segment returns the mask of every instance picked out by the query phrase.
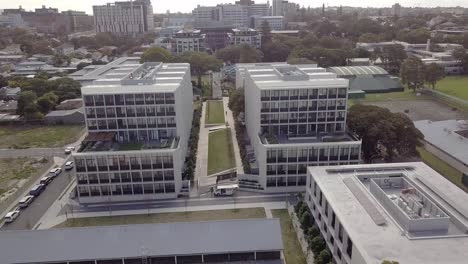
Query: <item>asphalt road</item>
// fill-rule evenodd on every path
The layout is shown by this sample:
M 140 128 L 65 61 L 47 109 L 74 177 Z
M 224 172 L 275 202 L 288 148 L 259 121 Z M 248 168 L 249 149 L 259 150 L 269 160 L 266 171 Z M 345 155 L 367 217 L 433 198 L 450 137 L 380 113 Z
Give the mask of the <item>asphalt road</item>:
M 65 170 L 62 165 L 62 173 L 54 179 L 38 197 L 26 208 L 21 210 L 21 213 L 15 221 L 11 223 L 5 223 L 1 229 L 2 230 L 15 230 L 32 229 L 38 222 L 48 209 L 54 202 L 69 184 L 72 178 L 72 174 Z

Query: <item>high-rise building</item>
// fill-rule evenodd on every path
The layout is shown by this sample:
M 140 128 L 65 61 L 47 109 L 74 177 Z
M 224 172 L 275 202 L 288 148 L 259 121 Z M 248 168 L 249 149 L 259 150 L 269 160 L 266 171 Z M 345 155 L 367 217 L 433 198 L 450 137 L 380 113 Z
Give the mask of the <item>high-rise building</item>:
M 366 264 L 383 263 L 385 259 L 390 262 L 421 264 L 431 264 L 448 263 L 459 264 L 466 263 L 468 251 L 462 249 L 468 248 L 468 207 L 466 203 L 468 196 L 464 191 L 422 162 L 409 163 L 373 164 L 340 166 L 309 167 L 305 200 L 309 207 L 316 227 L 318 227 L 333 258 L 332 263 L 353 263 Z
M 299 5 L 295 3 L 286 1 L 284 0 L 273 0 L 272 11 L 272 16 L 286 16 L 292 12 L 294 12 L 298 10 L 299 9 Z
M 175 198 L 189 189 L 188 182 L 181 179 L 191 126 L 193 109 L 192 104 L 193 97 L 191 83 L 190 68 L 188 64 L 139 63 L 139 58 L 130 58 L 124 57 L 88 73 L 83 79 L 89 80 L 81 89 L 84 102 L 84 110 L 88 135 L 78 150 L 73 156 L 77 181 L 77 195 L 80 203 L 158 199 Z
M 97 33 L 103 32 L 116 34 L 133 35 L 143 34 L 154 30 L 154 26 L 153 9 L 150 0 L 134 0 L 136 1 L 116 2 L 112 4 L 110 3 L 105 5 L 93 6 L 95 29 Z
M 335 74 L 325 72 L 324 68 L 319 68 L 315 65 L 304 65 L 294 66 L 281 64 L 243 64 L 237 65 L 236 87 L 244 87 L 245 93 L 245 119 L 246 127 L 255 155 L 256 163 L 254 167 L 258 167 L 258 172 L 248 176 L 250 182 L 257 181 L 257 187 L 267 192 L 285 192 L 304 191 L 306 182 L 306 167 L 311 166 L 346 164 L 358 164 L 360 160 L 360 154 L 361 142 L 346 132 L 346 120 L 348 80 L 337 78 Z M 244 179 L 239 177 L 240 183 Z
M 199 27 L 220 26 L 230 26 L 235 28 L 240 27 L 245 27 L 249 26 L 251 16 L 268 16 L 270 13 L 270 6 L 269 2 L 261 4 L 257 4 L 252 1 L 239 1 L 234 4 L 220 4 L 216 6 L 202 6 L 198 5 L 192 12 L 195 20 L 195 24 Z
M 399 3 L 395 3 L 392 7 L 392 15 L 396 17 L 401 17 L 401 8 L 402 8 L 400 4 Z

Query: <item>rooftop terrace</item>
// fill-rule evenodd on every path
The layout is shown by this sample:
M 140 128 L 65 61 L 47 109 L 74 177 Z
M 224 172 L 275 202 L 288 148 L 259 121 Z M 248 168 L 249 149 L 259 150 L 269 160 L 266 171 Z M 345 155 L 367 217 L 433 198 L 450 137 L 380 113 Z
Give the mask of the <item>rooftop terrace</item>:
M 343 142 L 359 142 L 356 138 L 350 134 L 346 133 L 328 134 L 307 135 L 299 136 L 300 135 L 292 136 L 280 135 L 270 134 L 266 134 L 260 135 L 260 139 L 262 143 L 266 145 L 285 144 L 301 144 L 320 143 Z

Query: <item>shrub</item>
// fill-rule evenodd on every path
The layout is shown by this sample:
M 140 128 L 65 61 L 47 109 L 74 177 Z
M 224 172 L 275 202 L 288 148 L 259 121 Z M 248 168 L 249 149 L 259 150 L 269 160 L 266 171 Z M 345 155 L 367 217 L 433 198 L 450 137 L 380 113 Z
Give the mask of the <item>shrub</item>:
M 318 227 L 317 226 L 314 226 L 310 227 L 307 231 L 307 235 L 308 235 L 310 239 L 314 238 L 320 235 L 320 231 Z
M 317 264 L 328 264 L 331 260 L 331 255 L 329 251 L 330 250 L 325 249 L 321 251 L 320 252 L 315 258 L 314 263 Z
M 300 219 L 301 227 L 304 229 L 302 230 L 306 230 L 310 227 L 311 217 L 310 213 L 309 211 L 305 211 L 302 215 Z
M 322 237 L 318 236 L 314 238 L 310 241 L 310 242 L 309 246 L 312 251 L 315 255 L 318 255 L 321 251 L 325 249 L 326 246 L 325 241 Z

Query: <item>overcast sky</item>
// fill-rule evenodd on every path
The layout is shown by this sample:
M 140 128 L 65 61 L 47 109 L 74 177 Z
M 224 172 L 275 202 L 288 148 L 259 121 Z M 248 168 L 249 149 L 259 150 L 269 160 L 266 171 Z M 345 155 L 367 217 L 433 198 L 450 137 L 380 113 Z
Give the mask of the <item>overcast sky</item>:
M 398 2 L 403 6 L 426 6 L 430 7 L 441 6 L 461 6 L 468 7 L 468 0 L 400 0 L 396 1 L 388 0 L 336 0 L 332 1 L 318 0 L 291 0 L 305 7 L 309 6 L 314 7 L 320 6 L 324 3 L 336 6 L 342 5 L 347 6 L 360 6 L 365 7 L 369 6 L 380 7 L 386 7 L 391 6 L 394 2 Z M 16 6 L 22 5 L 26 9 L 33 9 L 42 5 L 44 5 L 58 8 L 62 11 L 71 9 L 85 11 L 90 14 L 92 13 L 92 5 L 108 3 L 116 0 L 0 0 L 0 9 L 18 7 Z M 152 0 L 154 12 L 161 13 L 168 11 L 175 12 L 179 11 L 184 12 L 190 12 L 198 3 L 202 3 L 204 5 L 214 5 L 218 3 L 234 3 L 235 0 Z M 263 3 L 268 0 L 257 0 L 258 3 Z

